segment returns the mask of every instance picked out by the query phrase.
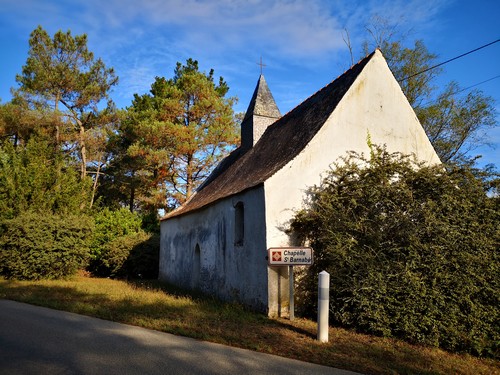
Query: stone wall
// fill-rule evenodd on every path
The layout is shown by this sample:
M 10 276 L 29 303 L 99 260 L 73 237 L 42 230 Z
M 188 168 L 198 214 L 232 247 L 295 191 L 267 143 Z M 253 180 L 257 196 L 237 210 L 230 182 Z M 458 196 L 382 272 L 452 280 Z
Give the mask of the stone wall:
M 267 271 L 265 227 L 265 212 L 262 186 L 261 186 L 215 203 L 203 209 L 184 215 L 162 221 L 161 226 L 160 270 L 159 279 L 187 289 L 199 289 L 205 293 L 213 295 L 223 300 L 238 301 L 258 311 L 267 312 L 268 293 L 267 286 Z M 241 229 L 235 228 L 237 205 L 243 208 L 243 240 L 234 237 Z

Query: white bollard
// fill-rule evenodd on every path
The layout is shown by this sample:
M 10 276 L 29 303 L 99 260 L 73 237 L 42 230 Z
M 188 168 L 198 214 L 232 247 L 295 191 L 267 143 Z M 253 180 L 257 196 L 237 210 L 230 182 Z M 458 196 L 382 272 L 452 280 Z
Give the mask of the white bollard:
M 328 272 L 324 271 L 319 273 L 318 290 L 318 316 L 317 320 L 318 326 L 318 330 L 317 339 L 321 342 L 328 342 L 329 322 L 329 300 L 330 280 L 330 276 Z

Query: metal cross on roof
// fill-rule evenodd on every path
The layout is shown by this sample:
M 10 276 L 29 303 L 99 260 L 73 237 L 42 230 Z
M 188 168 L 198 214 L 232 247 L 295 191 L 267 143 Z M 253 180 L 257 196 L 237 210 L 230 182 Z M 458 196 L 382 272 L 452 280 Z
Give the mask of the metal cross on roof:
M 263 67 L 266 66 L 268 66 L 262 63 L 262 57 L 260 57 L 260 63 L 258 63 L 256 64 L 260 66 L 260 72 L 261 76 L 263 72 Z

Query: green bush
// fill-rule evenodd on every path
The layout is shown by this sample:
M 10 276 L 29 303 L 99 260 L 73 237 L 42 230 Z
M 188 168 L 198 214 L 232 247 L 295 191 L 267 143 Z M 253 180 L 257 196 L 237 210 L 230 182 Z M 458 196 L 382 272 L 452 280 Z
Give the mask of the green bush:
M 0 142 L 0 219 L 11 219 L 26 211 L 30 211 L 43 213 L 68 214 L 79 212 L 88 205 L 90 198 L 92 179 L 88 178 L 81 180 L 80 175 L 67 159 L 63 151 L 56 151 L 53 145 L 38 137 L 32 137 L 26 145 L 20 145 L 16 147 L 9 141 Z
M 370 160 L 354 153 L 334 167 L 320 186 L 311 189 L 308 208 L 298 213 L 291 226 L 302 241 L 309 241 L 315 252 L 315 263 L 307 271 L 299 285 L 300 306 L 305 314 L 315 311 L 317 303 L 317 274 L 325 269 L 331 276 L 330 315 L 333 323 L 377 335 L 397 337 L 416 343 L 424 343 L 455 351 L 465 351 L 478 355 L 498 356 L 500 333 L 498 324 L 500 285 L 499 249 L 500 245 L 500 214 L 498 210 L 498 197 L 488 197 L 484 189 L 484 180 L 478 179 L 470 168 L 453 168 L 447 171 L 441 166 L 428 167 L 417 163 L 407 156 L 389 153 L 381 148 L 373 147 Z
M 109 210 L 107 207 L 102 210 L 97 212 L 94 217 L 95 223 L 95 229 L 91 247 L 91 257 L 99 263 L 100 261 L 101 255 L 107 245 L 108 244 L 118 238 L 124 236 L 137 233 L 141 231 L 141 219 L 138 214 L 131 212 L 127 209 L 123 208 L 116 210 Z
M 95 228 L 91 248 L 91 254 L 92 258 L 88 269 L 94 274 L 100 276 L 111 277 L 158 278 L 159 234 L 149 234 L 140 229 L 143 224 L 142 219 L 139 215 L 124 208 L 112 211 L 106 208 L 95 215 Z
M 105 273 L 113 277 L 149 278 L 152 279 L 158 277 L 159 236 L 146 233 L 141 231 L 141 232 L 131 234 L 119 237 L 105 245 L 101 258 L 102 266 L 101 273 Z
M 157 279 L 159 270 L 160 234 L 149 234 L 149 238 L 133 247 L 125 263 L 125 269 L 128 277 L 150 279 Z
M 3 220 L 0 224 L 0 273 L 7 278 L 30 280 L 62 278 L 73 274 L 79 269 L 86 266 L 89 254 L 89 245 L 88 240 L 92 230 L 92 220 L 84 215 L 71 215 L 59 216 L 48 213 L 42 214 L 27 211 L 12 219 Z

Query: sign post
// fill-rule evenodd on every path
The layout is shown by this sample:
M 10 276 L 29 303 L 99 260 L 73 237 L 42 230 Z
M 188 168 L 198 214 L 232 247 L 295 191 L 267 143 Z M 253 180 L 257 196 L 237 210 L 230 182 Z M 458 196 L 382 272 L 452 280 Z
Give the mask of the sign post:
M 278 248 L 268 248 L 268 266 L 288 266 L 289 270 L 289 319 L 294 321 L 294 272 L 293 267 L 298 265 L 305 266 L 312 265 L 313 261 L 313 250 L 308 247 L 282 247 Z
M 291 264 L 289 267 L 289 318 L 291 321 L 294 320 L 294 272 L 293 267 Z

